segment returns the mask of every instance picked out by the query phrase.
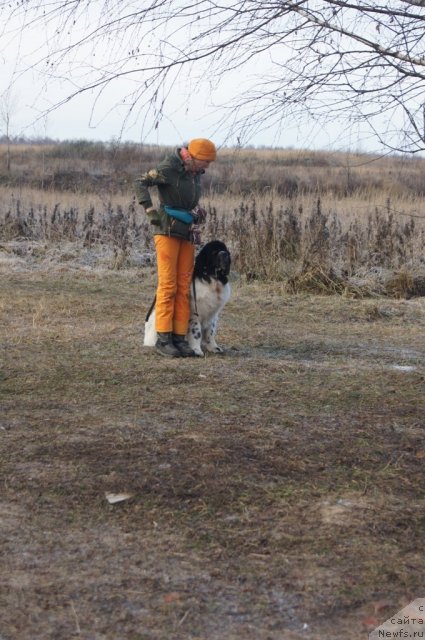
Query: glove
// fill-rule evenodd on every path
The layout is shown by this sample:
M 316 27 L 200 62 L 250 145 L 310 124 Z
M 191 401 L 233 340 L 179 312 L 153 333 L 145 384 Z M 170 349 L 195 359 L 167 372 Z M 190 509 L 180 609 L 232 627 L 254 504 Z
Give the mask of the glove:
M 150 223 L 151 224 L 155 226 L 160 226 L 161 223 L 160 214 L 157 209 L 153 208 L 151 208 L 145 211 L 149 219 Z
M 198 246 L 202 244 L 202 240 L 201 235 L 199 228 L 195 227 L 193 227 L 192 230 L 192 240 L 194 244 Z
M 193 212 L 194 219 L 194 223 L 197 224 L 204 224 L 206 220 L 207 215 L 207 211 L 201 207 L 197 207 Z

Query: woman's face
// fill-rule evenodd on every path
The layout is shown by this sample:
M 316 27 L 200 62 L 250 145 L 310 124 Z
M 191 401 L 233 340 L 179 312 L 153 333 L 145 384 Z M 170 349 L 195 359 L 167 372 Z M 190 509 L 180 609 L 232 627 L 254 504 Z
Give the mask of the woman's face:
M 201 160 L 194 158 L 192 158 L 193 167 L 195 171 L 200 171 L 204 170 L 208 168 L 210 164 L 210 161 Z

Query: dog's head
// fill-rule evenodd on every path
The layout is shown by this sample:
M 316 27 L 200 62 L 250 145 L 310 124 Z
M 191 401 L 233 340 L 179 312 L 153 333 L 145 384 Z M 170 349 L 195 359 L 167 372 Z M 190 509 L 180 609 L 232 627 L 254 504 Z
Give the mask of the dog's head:
M 209 281 L 213 278 L 220 280 L 223 284 L 227 284 L 227 278 L 230 272 L 231 260 L 230 253 L 225 244 L 217 239 L 206 244 L 201 250 L 197 256 L 195 261 L 194 276 L 195 277 Z

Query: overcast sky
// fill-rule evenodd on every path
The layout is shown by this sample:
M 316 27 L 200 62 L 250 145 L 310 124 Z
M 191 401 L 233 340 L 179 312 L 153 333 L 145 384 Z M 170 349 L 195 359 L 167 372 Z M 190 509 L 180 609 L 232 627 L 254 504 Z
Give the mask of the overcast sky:
M 39 76 L 36 72 L 28 71 L 20 77 L 13 45 L 9 51 L 2 50 L 4 64 L 0 79 L 0 94 L 7 90 L 11 79 L 16 78 L 9 96 L 9 108 L 11 119 L 10 132 L 12 136 L 24 136 L 30 138 L 49 138 L 60 140 L 79 139 L 98 140 L 108 142 L 115 139 L 157 144 L 174 145 L 194 137 L 211 137 L 219 146 L 226 145 L 233 146 L 236 142 L 225 127 L 220 127 L 220 110 L 212 103 L 210 95 L 193 90 L 188 99 L 186 89 L 180 93 L 176 86 L 175 96 L 170 98 L 163 116 L 155 130 L 135 114 L 126 121 L 127 104 L 117 105 L 117 96 L 126 96 L 132 89 L 132 82 L 128 80 L 118 80 L 105 91 L 100 98 L 95 91 L 86 92 L 48 113 L 45 112 L 61 98 L 67 95 L 68 83 Z M 256 134 L 245 143 L 257 146 L 288 147 L 308 149 L 370 151 L 379 151 L 377 144 L 368 132 L 347 122 L 335 122 L 325 128 L 309 120 L 293 121 L 283 119 L 282 123 Z M 235 74 L 234 84 L 239 80 Z M 4 122 L 0 126 L 4 131 Z
M 116 108 L 111 112 L 102 105 L 97 105 L 95 94 L 87 93 L 76 98 L 46 115 L 42 114 L 47 103 L 53 103 L 55 96 L 50 97 L 45 92 L 41 100 L 34 102 L 34 91 L 29 91 L 24 82 L 23 86 L 17 85 L 12 94 L 13 106 L 11 114 L 11 135 L 32 138 L 49 138 L 61 140 L 78 139 L 98 140 L 108 142 L 118 138 L 127 141 L 169 145 L 177 144 L 194 137 L 209 137 L 215 140 L 218 145 L 234 145 L 236 140 L 229 139 L 217 126 L 217 114 L 213 108 L 209 109 L 202 101 L 195 96 L 190 107 L 167 111 L 156 129 L 149 131 L 146 135 L 142 130 L 141 123 L 131 122 L 122 130 L 125 117 L 125 108 Z M 304 121 L 285 124 L 256 134 L 247 143 L 256 146 L 273 146 L 313 149 L 370 151 L 377 150 L 376 141 L 370 139 L 370 134 L 364 133 L 354 126 L 350 129 L 348 123 L 337 123 L 324 128 L 312 122 Z M 34 81 L 33 90 L 37 86 Z

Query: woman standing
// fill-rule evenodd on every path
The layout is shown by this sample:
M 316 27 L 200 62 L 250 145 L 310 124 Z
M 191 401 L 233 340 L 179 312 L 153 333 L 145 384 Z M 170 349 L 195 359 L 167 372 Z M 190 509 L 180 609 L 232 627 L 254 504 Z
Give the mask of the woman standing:
M 154 237 L 157 260 L 158 282 L 156 297 L 156 329 L 158 337 L 156 345 L 157 352 L 164 356 L 175 357 L 181 356 L 188 357 L 196 355 L 185 339 L 188 327 L 190 314 L 190 301 L 189 297 L 194 261 L 194 249 L 192 229 L 193 223 L 200 222 L 200 216 L 195 210 L 198 205 L 201 192 L 200 178 L 211 162 L 216 159 L 216 147 L 210 140 L 201 138 L 191 140 L 187 147 L 178 148 L 164 159 L 156 168 L 149 171 L 136 180 L 136 191 L 139 204 L 143 205 L 154 229 Z M 153 205 L 149 189 L 154 186 L 158 188 L 159 208 Z

